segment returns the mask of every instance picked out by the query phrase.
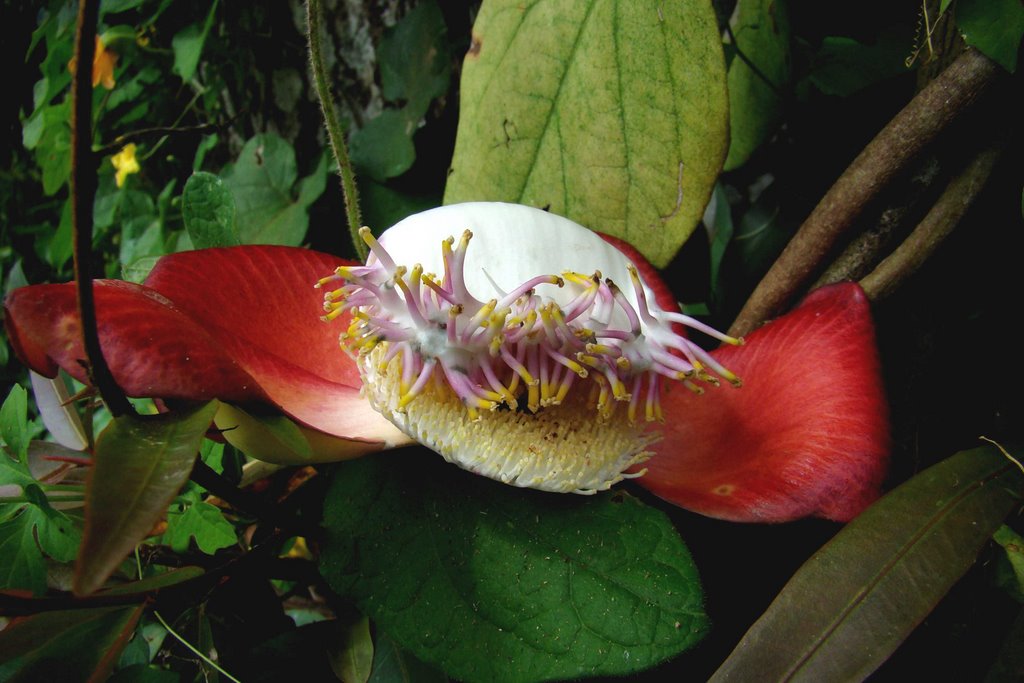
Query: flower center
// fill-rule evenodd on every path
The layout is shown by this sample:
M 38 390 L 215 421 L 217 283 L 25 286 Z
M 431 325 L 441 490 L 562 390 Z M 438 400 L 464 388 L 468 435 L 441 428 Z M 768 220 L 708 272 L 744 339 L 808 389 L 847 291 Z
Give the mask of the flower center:
M 351 311 L 352 322 L 340 338 L 342 347 L 356 358 L 372 404 L 407 433 L 451 459 L 451 435 L 438 433 L 439 410 L 450 433 L 459 411 L 463 422 L 535 423 L 533 427 L 562 435 L 593 430 L 595 412 L 600 424 L 607 423 L 621 403 L 629 427 L 618 431 L 632 446 L 594 445 L 610 452 L 589 476 L 564 476 L 554 484 L 544 486 L 545 465 L 494 466 L 495 470 L 456 458 L 466 468 L 520 485 L 581 492 L 604 488 L 622 478 L 621 471 L 646 458 L 643 448 L 652 441 L 636 423 L 661 420 L 660 387 L 667 378 L 701 394 L 703 384 L 719 385 L 719 377 L 739 386 L 740 380 L 677 330 L 680 323 L 732 344 L 742 343 L 682 314 L 660 310 L 635 268 L 617 251 L 630 281 L 622 288 L 600 272 L 533 275 L 506 292 L 483 270 L 494 297 L 485 301 L 476 298 L 467 284 L 466 258 L 473 233 L 466 229 L 458 243 L 451 236 L 441 241 L 441 276 L 425 272 L 419 262 L 410 268 L 397 264 L 387 249 L 364 227 L 359 233 L 373 253 L 365 266 L 344 266 L 319 281 L 317 287 L 341 286 L 325 292 L 325 321 Z M 566 447 L 590 457 L 595 451 L 576 437 Z M 546 458 L 550 461 L 551 445 L 545 443 Z

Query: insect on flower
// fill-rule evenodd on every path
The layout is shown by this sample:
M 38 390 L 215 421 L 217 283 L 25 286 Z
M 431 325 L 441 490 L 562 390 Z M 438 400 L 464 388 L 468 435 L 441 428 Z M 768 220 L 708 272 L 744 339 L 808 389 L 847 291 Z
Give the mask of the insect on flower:
M 723 380 L 740 387 L 740 379 L 682 333 L 682 326 L 697 329 L 731 345 L 743 343 L 674 310 L 664 308 L 631 259 L 599 235 L 567 219 L 531 207 L 498 203 L 467 203 L 418 213 L 387 230 L 378 241 L 366 227 L 360 233 L 372 252 L 365 266 L 343 266 L 316 284 L 325 288 L 325 321 L 351 312 L 351 322 L 340 336 L 341 345 L 356 359 L 370 404 L 405 433 L 466 469 L 510 484 L 559 492 L 593 493 L 645 471 L 628 472 L 651 456 L 647 448 L 659 437 L 645 423 L 662 420 L 661 395 L 664 382 L 679 383 L 696 393 Z M 557 236 L 558 249 L 547 246 Z

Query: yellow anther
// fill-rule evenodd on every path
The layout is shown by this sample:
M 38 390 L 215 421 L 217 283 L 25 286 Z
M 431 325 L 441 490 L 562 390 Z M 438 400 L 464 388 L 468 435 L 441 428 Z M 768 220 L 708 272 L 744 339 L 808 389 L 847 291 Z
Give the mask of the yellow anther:
M 327 322 L 331 321 L 341 316 L 346 310 L 339 307 L 338 309 L 332 310 L 325 315 L 320 317 L 322 321 Z
M 469 243 L 473 236 L 473 233 L 467 229 L 462 234 L 459 245 L 459 249 L 463 251 L 467 249 Z
M 625 357 L 620 357 L 616 359 L 616 366 L 621 370 L 625 372 L 630 371 L 632 367 L 630 361 Z
M 534 380 L 530 381 L 527 381 L 528 387 L 528 401 L 527 406 L 530 411 L 536 413 L 540 407 L 540 401 L 539 382 Z

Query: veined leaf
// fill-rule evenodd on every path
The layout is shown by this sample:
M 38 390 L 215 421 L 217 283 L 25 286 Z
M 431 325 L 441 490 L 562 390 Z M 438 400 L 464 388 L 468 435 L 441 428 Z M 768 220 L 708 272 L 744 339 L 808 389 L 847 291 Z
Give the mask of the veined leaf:
M 325 523 L 329 531 L 320 568 L 334 589 L 350 598 L 380 629 L 415 656 L 464 681 L 529 681 L 623 674 L 642 670 L 695 644 L 708 628 L 695 566 L 670 522 L 659 512 L 620 492 L 588 497 L 554 495 L 509 487 L 453 468 L 419 450 L 408 453 L 357 460 L 339 467 L 326 498 Z
M 483 4 L 473 30 L 473 42 L 463 66 L 459 127 L 445 203 L 475 200 L 511 201 L 545 208 L 592 228 L 627 240 L 658 267 L 666 265 L 697 225 L 723 163 L 728 143 L 728 118 L 724 58 L 715 15 L 708 0 L 668 3 L 585 0 L 570 3 L 553 0 L 489 0 Z
M 77 558 L 74 585 L 76 594 L 87 594 L 95 591 L 154 526 L 189 476 L 202 439 L 212 420 L 218 404 L 213 401 L 188 411 L 151 416 L 125 416 L 112 420 L 97 440 L 92 469 L 86 492 L 86 515 L 84 538 Z
M 852 521 L 797 572 L 716 673 L 712 681 L 781 680 L 792 681 L 863 680 L 887 658 L 975 561 L 976 555 L 1024 493 L 1024 477 L 1016 465 L 990 446 L 960 453 L 912 478 Z
M 196 248 L 237 246 L 240 242 L 238 229 L 235 223 L 235 205 L 232 193 L 218 176 L 204 172 L 195 172 L 186 182 L 182 197 L 182 216 L 189 235 Z

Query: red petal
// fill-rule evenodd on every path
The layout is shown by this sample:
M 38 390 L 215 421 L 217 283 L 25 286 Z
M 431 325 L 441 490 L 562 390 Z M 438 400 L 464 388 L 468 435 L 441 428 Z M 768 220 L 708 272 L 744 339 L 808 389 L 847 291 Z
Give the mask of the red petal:
M 648 474 L 636 481 L 667 501 L 711 517 L 740 521 L 781 522 L 812 515 L 840 521 L 849 520 L 877 498 L 889 450 L 887 407 L 881 381 L 869 304 L 859 286 L 849 283 L 815 290 L 797 309 L 749 335 L 745 346 L 720 348 L 712 355 L 744 380 L 743 388 L 721 387 L 697 397 L 680 386 L 662 398 L 666 421 L 662 429 L 664 438 L 652 448 L 657 453 L 648 463 Z
M 169 398 L 217 398 L 239 402 L 257 400 L 274 403 L 291 416 L 319 430 L 346 438 L 386 439 L 398 432 L 359 397 L 359 378 L 353 362 L 338 348 L 337 335 L 348 323 L 342 318 L 329 325 L 320 321 L 322 293 L 312 285 L 343 262 L 336 257 L 302 249 L 261 246 L 186 252 L 162 258 L 144 287 L 116 281 L 97 282 L 96 294 L 101 343 L 116 380 L 130 395 Z M 73 285 L 46 285 L 15 290 L 6 301 L 8 329 L 17 353 L 32 369 L 52 377 L 58 364 L 80 379 L 85 379 L 80 360 L 84 359 Z

